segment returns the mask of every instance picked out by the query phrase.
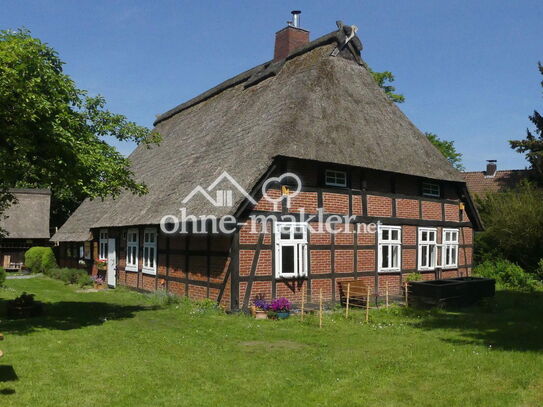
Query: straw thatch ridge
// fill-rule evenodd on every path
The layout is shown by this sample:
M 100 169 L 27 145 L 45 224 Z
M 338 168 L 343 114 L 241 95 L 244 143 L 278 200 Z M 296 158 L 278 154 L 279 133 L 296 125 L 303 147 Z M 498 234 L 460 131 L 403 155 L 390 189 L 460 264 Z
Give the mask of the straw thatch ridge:
M 7 232 L 6 238 L 11 239 L 48 239 L 50 236 L 49 224 L 50 220 L 50 210 L 51 192 L 47 189 L 13 189 L 9 191 L 17 201 L 7 208 L 7 210 L 0 215 L 0 228 Z
M 246 190 L 251 189 L 277 156 L 283 156 L 349 165 L 440 180 L 464 183 L 461 176 L 385 94 L 362 63 L 340 56 L 333 58 L 330 54 L 339 43 L 337 32 L 333 32 L 293 52 L 274 74 L 249 87 L 244 83 L 267 67 L 269 63 L 260 65 L 159 116 L 155 129 L 164 136 L 160 146 L 139 146 L 130 157 L 136 178 L 148 185 L 149 193 L 141 197 L 126 193 L 115 200 L 85 202 L 52 239 L 63 240 L 66 233 L 83 233 L 90 227 L 101 227 L 157 224 L 164 215 L 178 215 L 180 206 L 185 206 L 188 214 L 222 216 L 234 213 L 241 200 L 236 201 L 233 208 L 215 207 L 200 195 L 183 205 L 182 200 L 198 185 L 206 188 L 225 170 Z

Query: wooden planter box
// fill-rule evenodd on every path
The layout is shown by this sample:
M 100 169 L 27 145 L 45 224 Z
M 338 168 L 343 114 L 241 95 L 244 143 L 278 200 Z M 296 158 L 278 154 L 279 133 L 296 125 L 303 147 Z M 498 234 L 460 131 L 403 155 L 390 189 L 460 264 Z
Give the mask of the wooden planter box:
M 495 280 L 491 279 L 474 277 L 461 277 L 459 278 L 411 282 L 409 284 L 409 298 L 416 303 L 427 305 L 453 305 L 457 306 L 468 305 L 475 303 L 484 297 L 490 297 L 494 295 L 495 291 Z

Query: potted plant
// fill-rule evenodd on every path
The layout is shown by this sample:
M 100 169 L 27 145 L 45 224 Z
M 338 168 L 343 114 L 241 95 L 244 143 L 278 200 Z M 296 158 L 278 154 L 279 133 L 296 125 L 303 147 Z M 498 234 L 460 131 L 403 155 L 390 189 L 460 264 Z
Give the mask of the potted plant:
M 97 269 L 97 270 L 102 271 L 107 271 L 107 261 L 105 260 L 98 260 L 95 262 Z
M 253 301 L 253 316 L 257 319 L 266 319 L 269 308 L 270 305 L 265 301 L 263 295 L 257 295 Z
M 270 310 L 274 312 L 276 315 L 278 319 L 285 319 L 289 317 L 291 308 L 291 304 L 289 300 L 283 296 L 272 301 L 270 305 Z
M 103 278 L 99 276 L 95 276 L 93 277 L 92 278 L 93 282 L 93 286 L 94 288 L 99 290 L 104 288 L 104 284 L 105 282 Z
M 10 318 L 25 318 L 37 316 L 41 314 L 43 310 L 43 305 L 39 302 L 35 301 L 34 294 L 28 294 L 24 291 L 20 296 L 14 299 L 7 302 L 7 316 Z

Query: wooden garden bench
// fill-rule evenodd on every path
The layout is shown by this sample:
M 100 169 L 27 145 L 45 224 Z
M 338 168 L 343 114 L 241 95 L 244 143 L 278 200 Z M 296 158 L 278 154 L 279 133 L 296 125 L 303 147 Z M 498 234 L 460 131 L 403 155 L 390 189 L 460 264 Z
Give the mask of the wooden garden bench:
M 9 263 L 9 266 L 6 268 L 10 270 L 15 270 L 20 271 L 22 269 L 23 265 L 24 264 L 20 262 L 18 263 Z

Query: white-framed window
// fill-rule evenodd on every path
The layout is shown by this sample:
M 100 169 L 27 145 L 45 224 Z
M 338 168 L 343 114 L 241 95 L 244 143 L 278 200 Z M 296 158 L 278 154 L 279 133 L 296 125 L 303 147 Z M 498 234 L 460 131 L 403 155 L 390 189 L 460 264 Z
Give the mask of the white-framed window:
M 329 186 L 342 187 L 346 187 L 347 185 L 347 173 L 344 171 L 330 170 L 326 170 L 325 173 L 325 184 Z
M 139 233 L 138 234 L 138 229 L 129 229 L 126 235 L 127 242 L 126 261 L 126 270 L 131 271 L 138 271 L 138 247 L 139 241 L 138 237 Z
M 107 230 L 100 230 L 99 235 L 99 259 L 101 260 L 105 260 L 107 259 L 108 251 L 108 234 Z
M 378 231 L 378 272 L 384 272 L 401 271 L 401 226 L 386 226 L 380 225 Z
M 439 198 L 441 195 L 440 184 L 435 182 L 423 182 L 422 185 L 422 195 L 430 197 L 435 197 Z
M 275 250 L 275 275 L 277 279 L 286 278 L 298 278 L 306 276 L 308 272 L 307 267 L 307 224 L 294 222 L 278 222 L 274 224 Z
M 443 268 L 456 268 L 458 259 L 458 243 L 459 233 L 458 229 L 443 229 L 442 236 L 442 264 Z
M 142 271 L 148 274 L 156 274 L 156 258 L 157 238 L 157 234 L 155 229 L 144 229 L 143 260 L 143 267 Z
M 437 262 L 437 228 L 419 228 L 418 233 L 418 270 L 431 270 L 435 269 Z

